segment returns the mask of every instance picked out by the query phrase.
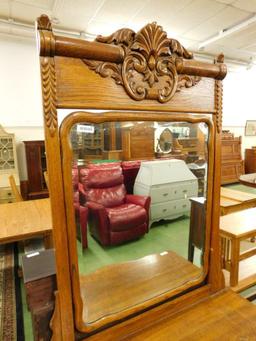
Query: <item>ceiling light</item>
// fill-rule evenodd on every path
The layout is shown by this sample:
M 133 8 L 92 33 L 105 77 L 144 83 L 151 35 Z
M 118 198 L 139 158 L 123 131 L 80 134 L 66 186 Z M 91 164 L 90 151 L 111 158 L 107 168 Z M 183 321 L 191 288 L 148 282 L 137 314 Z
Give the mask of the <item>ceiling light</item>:
M 244 21 L 240 22 L 240 23 L 229 28 L 224 29 L 222 30 L 216 35 L 202 42 L 198 45 L 198 49 L 201 50 L 207 46 L 223 38 L 241 30 L 256 22 L 256 15 L 253 15 L 252 17 Z

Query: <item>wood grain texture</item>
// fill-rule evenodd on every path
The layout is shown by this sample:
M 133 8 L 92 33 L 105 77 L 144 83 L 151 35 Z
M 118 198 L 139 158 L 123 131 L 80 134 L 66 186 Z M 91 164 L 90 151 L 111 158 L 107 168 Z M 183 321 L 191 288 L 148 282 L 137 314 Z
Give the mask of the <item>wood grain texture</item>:
M 221 209 L 221 215 L 224 215 L 232 213 L 246 209 L 256 207 L 256 195 L 249 193 L 239 191 L 224 187 L 221 187 L 221 199 L 220 203 Z
M 48 168 L 57 265 L 58 303 L 56 310 L 58 317 L 55 327 L 54 336 L 64 340 L 74 340 L 74 329 L 87 333 L 99 333 L 89 338 L 101 340 L 135 339 L 165 340 L 179 334 L 191 339 L 207 335 L 221 339 L 227 333 L 249 337 L 255 334 L 255 308 L 249 308 L 246 302 L 229 294 L 221 294 L 216 298 L 210 297 L 210 293 L 218 292 L 225 286 L 220 265 L 219 227 L 220 175 L 221 150 L 220 135 L 222 120 L 222 84 L 219 79 L 225 76 L 225 68 L 222 54 L 218 57 L 214 65 L 191 61 L 189 53 L 176 41 L 169 41 L 156 24 L 148 25 L 136 37 L 148 37 L 149 48 L 139 39 L 134 39 L 133 30 L 120 31 L 116 36 L 98 39 L 98 43 L 102 43 L 102 50 L 97 53 L 101 62 L 105 62 L 104 56 L 106 51 L 104 39 L 110 39 L 113 50 L 113 60 L 120 58 L 124 78 L 128 71 L 142 75 L 144 87 L 132 89 L 130 82 L 118 77 L 119 66 L 109 70 L 114 74 L 114 81 L 107 73 L 105 78 L 89 69 L 80 58 L 90 54 L 91 59 L 96 52 L 93 44 L 83 44 L 79 41 L 72 41 L 68 38 L 56 38 L 45 20 L 40 29 L 40 39 L 45 57 L 41 57 L 44 102 L 46 146 L 49 164 Z M 166 299 L 173 301 L 165 304 L 153 299 L 149 300 L 144 308 L 149 310 L 150 304 L 160 303 L 159 307 L 138 314 L 135 306 L 130 312 L 138 315 L 133 318 L 120 314 L 94 325 L 86 326 L 82 320 L 82 311 L 87 308 L 81 299 L 76 243 L 71 176 L 72 155 L 65 141 L 65 134 L 69 134 L 68 123 L 61 133 L 61 143 L 58 134 L 58 123 L 55 123 L 55 113 L 57 108 L 101 109 L 118 110 L 106 116 L 119 122 L 130 120 L 142 121 L 164 119 L 164 113 L 168 113 L 168 120 L 177 121 L 181 116 L 189 121 L 196 118 L 203 119 L 198 113 L 213 114 L 213 124 L 210 120 L 209 151 L 208 170 L 208 193 L 206 215 L 206 250 L 204 256 L 204 271 L 199 281 L 193 281 L 170 292 Z M 166 71 L 172 82 L 164 95 L 168 100 L 164 103 L 158 92 L 154 90 L 159 77 L 166 76 Z M 166 57 L 169 47 L 177 64 L 169 61 L 161 70 L 157 69 L 158 62 Z M 136 46 L 131 45 L 127 55 L 114 54 L 119 40 L 124 50 L 130 45 L 126 40 L 134 42 Z M 184 85 L 178 93 L 173 91 L 183 71 L 188 74 L 183 77 Z M 95 113 L 90 122 L 104 123 L 103 115 Z M 80 118 L 87 120 L 88 114 L 74 113 L 71 123 Z M 188 76 L 199 76 L 204 77 L 198 82 L 191 83 L 192 87 L 186 88 L 192 78 Z M 186 305 L 190 305 L 204 297 L 205 301 L 185 310 Z M 192 289 L 193 283 L 204 287 L 186 292 L 187 289 Z M 152 46 L 154 33 L 159 34 L 156 45 Z M 64 53 L 68 51 L 65 58 L 58 56 L 58 49 Z M 133 64 L 135 53 L 140 54 L 139 61 Z M 166 77 L 158 83 L 161 89 Z M 244 323 L 245 310 L 249 323 Z M 143 101 L 135 97 L 141 94 Z M 199 283 L 205 277 L 205 284 Z M 176 308 L 177 320 L 173 314 Z M 125 89 L 119 82 L 124 82 Z M 127 320 L 120 323 L 120 319 Z M 60 335 L 57 328 L 61 329 Z M 109 323 L 108 327 L 103 323 Z
M 39 236 L 47 235 L 52 233 L 52 220 L 50 207 L 50 203 L 49 199 L 39 199 L 37 200 L 33 200 L 4 204 L 0 205 L 0 243 L 5 243 L 27 239 L 34 237 Z
M 168 292 L 186 284 L 201 277 L 202 270 L 175 253 L 171 251 L 167 251 L 160 254 L 152 254 L 133 261 L 107 266 L 100 269 L 91 274 L 80 277 L 81 289 L 81 293 L 84 304 L 83 317 L 85 323 L 91 323 L 103 318 L 106 320 L 112 314 L 122 313 L 130 309 L 130 307 L 137 306 L 137 310 L 133 309 L 132 312 L 138 311 L 153 303 L 152 301 L 163 300 L 163 297 L 168 297 Z
M 142 314 L 139 319 L 136 317 L 113 328 L 111 334 L 106 331 L 94 336 L 90 337 L 90 341 L 99 341 L 103 339 L 106 341 L 129 340 L 155 340 L 159 341 L 174 340 L 204 340 L 209 341 L 228 340 L 239 340 L 244 339 L 250 341 L 255 341 L 256 326 L 255 322 L 256 316 L 256 309 L 251 303 L 229 290 L 230 291 L 223 291 L 206 299 L 199 300 L 199 303 L 189 306 L 185 309 L 173 311 L 168 315 L 161 311 L 161 309 L 155 308 L 149 312 Z M 154 320 L 150 320 L 150 315 L 154 316 Z
M 175 94 L 170 102 L 159 105 L 157 102 L 149 100 L 135 101 L 128 96 L 123 88 L 108 78 L 103 78 L 92 71 L 79 59 L 70 59 L 56 56 L 55 60 L 57 79 L 57 108 L 84 108 L 128 110 L 144 110 L 167 111 L 176 111 L 214 113 L 214 100 L 212 96 L 214 89 L 214 80 L 205 78 L 201 80 L 198 84 L 190 88 L 185 88 Z M 200 93 L 200 101 L 198 101 L 198 93 Z M 72 68 L 72 73 L 69 72 Z

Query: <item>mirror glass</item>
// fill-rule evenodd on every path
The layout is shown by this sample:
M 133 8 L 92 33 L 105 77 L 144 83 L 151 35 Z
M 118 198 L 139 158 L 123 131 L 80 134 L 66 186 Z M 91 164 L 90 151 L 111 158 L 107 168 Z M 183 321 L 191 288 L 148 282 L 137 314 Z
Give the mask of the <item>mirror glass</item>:
M 97 124 L 86 122 L 74 124 L 70 132 L 70 143 L 73 152 L 72 171 L 73 193 L 75 213 L 80 283 L 83 306 L 83 321 L 88 325 L 105 318 L 138 307 L 143 307 L 149 300 L 167 297 L 171 290 L 173 294 L 180 287 L 197 280 L 202 275 L 204 263 L 206 217 L 207 177 L 209 165 L 208 148 L 209 128 L 206 123 L 177 122 L 128 121 L 124 122 L 108 122 Z

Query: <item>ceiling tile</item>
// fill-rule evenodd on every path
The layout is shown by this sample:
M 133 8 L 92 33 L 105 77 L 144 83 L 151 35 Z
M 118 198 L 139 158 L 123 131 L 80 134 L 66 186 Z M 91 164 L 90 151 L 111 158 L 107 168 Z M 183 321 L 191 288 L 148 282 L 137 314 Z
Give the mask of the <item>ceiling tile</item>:
M 147 2 L 145 1 L 132 0 L 126 1 L 106 0 L 101 7 L 95 16 L 94 20 L 98 21 L 113 22 L 113 21 L 125 25 L 126 22 L 130 21 L 133 16 L 144 7 Z
M 232 4 L 237 0 L 213 0 L 213 1 L 225 4 Z
M 13 3 L 19 3 L 20 5 L 24 4 L 25 5 L 29 5 L 34 7 L 38 7 L 42 9 L 51 9 L 53 5 L 54 1 L 55 0 L 14 0 Z
M 0 1 L 0 16 L 3 17 L 8 18 L 9 16 L 9 6 L 8 1 Z
M 185 38 L 199 40 L 204 40 L 209 38 L 217 34 L 220 30 L 226 29 L 235 25 L 239 23 L 244 20 L 248 19 L 248 12 L 243 11 L 233 7 L 228 6 L 222 11 L 216 14 L 216 15 L 199 25 L 195 28 L 189 31 L 184 34 Z
M 32 6 L 25 4 L 17 2 L 13 2 L 11 11 L 12 17 L 15 20 L 22 21 L 30 23 L 34 23 L 37 18 L 38 17 L 42 14 L 51 15 L 51 10 L 49 9 Z
M 93 0 L 95 1 L 87 0 L 78 0 L 74 1 L 70 0 L 65 0 L 60 4 L 54 12 L 54 16 L 59 20 L 59 26 L 63 28 L 68 28 L 66 29 L 73 30 L 86 31 L 88 23 L 96 14 L 102 4 L 102 0 Z
M 248 11 L 252 13 L 255 13 L 256 11 L 256 0 L 236 0 L 233 5 L 237 7 L 238 8 Z
M 222 11 L 226 5 L 218 3 L 214 1 L 206 0 L 194 0 L 191 4 L 187 6 L 181 11 L 170 21 L 170 25 L 174 27 L 176 32 L 181 35 L 182 35 L 188 31 L 201 24 L 215 15 Z

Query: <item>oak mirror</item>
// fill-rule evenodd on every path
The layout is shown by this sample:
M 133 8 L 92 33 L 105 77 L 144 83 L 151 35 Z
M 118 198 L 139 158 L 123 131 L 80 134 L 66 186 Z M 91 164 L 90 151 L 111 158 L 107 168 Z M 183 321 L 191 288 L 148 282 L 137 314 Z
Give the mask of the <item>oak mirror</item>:
M 76 322 L 80 329 L 90 331 L 128 316 L 176 295 L 203 282 L 208 270 L 208 236 L 210 228 L 206 213 L 212 208 L 207 198 L 212 190 L 210 176 L 213 165 L 213 157 L 211 149 L 212 129 L 212 116 L 200 114 L 155 114 L 131 113 L 124 115 L 113 112 L 77 112 L 69 115 L 63 120 L 60 131 L 62 145 L 65 193 L 69 237 L 71 241 L 71 264 L 78 264 L 78 273 L 72 277 L 73 290 L 77 290 L 75 296 Z M 157 144 L 162 149 L 157 152 L 156 148 Z

